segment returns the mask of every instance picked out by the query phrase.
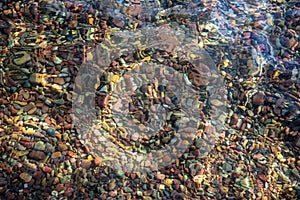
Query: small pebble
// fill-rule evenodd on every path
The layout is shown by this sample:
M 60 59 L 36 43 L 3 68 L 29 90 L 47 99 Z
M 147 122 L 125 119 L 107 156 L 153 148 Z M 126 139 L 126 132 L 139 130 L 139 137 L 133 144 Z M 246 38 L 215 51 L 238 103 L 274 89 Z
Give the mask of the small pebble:
M 38 141 L 34 146 L 35 149 L 38 150 L 44 151 L 46 148 L 46 146 L 43 141 Z
M 54 129 L 50 127 L 49 127 L 46 132 L 47 132 L 47 134 L 54 137 L 55 135 L 55 129 Z
M 87 159 L 83 159 L 81 162 L 81 167 L 85 169 L 89 169 L 91 165 L 91 161 Z
M 265 93 L 262 91 L 260 91 L 254 95 L 253 98 L 253 104 L 258 105 L 264 105 L 265 97 Z
M 58 146 L 58 150 L 60 151 L 64 151 L 68 150 L 68 146 L 64 143 L 59 143 Z
M 60 157 L 62 155 L 61 152 L 57 151 L 57 152 L 52 153 L 51 158 L 55 159 Z
M 29 174 L 24 172 L 19 175 L 22 180 L 27 183 L 31 181 L 32 180 L 32 176 Z

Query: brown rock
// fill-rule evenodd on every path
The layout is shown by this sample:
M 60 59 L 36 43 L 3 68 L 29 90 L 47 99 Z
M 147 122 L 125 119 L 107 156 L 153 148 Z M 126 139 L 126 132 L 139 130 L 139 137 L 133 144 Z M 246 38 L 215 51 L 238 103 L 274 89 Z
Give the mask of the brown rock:
M 230 122 L 230 126 L 235 125 L 237 124 L 238 120 L 238 116 L 235 112 L 231 117 Z
M 23 181 L 27 183 L 31 181 L 32 180 L 32 176 L 29 174 L 24 172 L 19 175 L 19 176 Z
M 11 104 L 10 110 L 13 115 L 17 114 L 19 111 L 20 110 L 18 110 L 12 105 Z
M 56 190 L 59 192 L 66 189 L 67 188 L 63 185 L 65 184 L 59 184 L 56 186 Z
M 25 112 L 31 111 L 30 110 L 35 108 L 35 104 L 31 102 L 32 103 L 27 104 L 23 109 L 24 113 Z
M 49 107 L 47 105 L 43 105 L 42 108 L 42 113 L 44 114 L 48 112 L 49 111 Z
M 30 116 L 31 115 L 34 114 L 37 109 L 35 105 L 34 107 L 27 112 Z
M 51 158 L 55 159 L 56 158 L 60 157 L 61 156 L 61 152 L 59 151 L 53 153 L 52 154 Z
M 38 170 L 36 171 L 35 171 L 33 175 L 36 180 L 38 180 L 43 179 L 41 178 L 45 175 L 44 174 L 42 171 Z
M 68 150 L 68 146 L 64 143 L 59 143 L 58 145 L 58 149 L 59 151 L 63 151 Z
M 40 108 L 43 107 L 44 103 L 42 102 L 37 102 L 36 105 L 36 107 Z
M 112 21 L 113 24 L 118 27 L 123 27 L 125 24 L 124 20 L 119 20 L 115 18 L 113 18 Z
M 46 173 L 50 173 L 52 170 L 52 168 L 48 166 L 44 166 L 43 168 L 42 166 L 42 171 Z
M 131 6 L 127 8 L 126 13 L 131 16 L 138 16 L 136 15 L 140 14 L 142 6 L 141 8 L 141 5 L 137 4 L 135 4 L 131 5 Z
M 101 95 L 97 96 L 97 103 L 101 108 L 105 108 L 107 107 L 110 96 L 107 94 L 101 93 L 99 94 Z
M 32 146 L 32 142 L 28 141 L 21 141 L 23 140 L 19 141 L 20 144 L 27 148 L 31 148 Z
M 262 91 L 260 91 L 256 93 L 253 97 L 253 104 L 258 105 L 263 105 L 265 100 L 265 93 Z
M 31 151 L 29 155 L 30 158 L 37 160 L 41 160 L 45 159 L 46 156 L 44 152 L 43 151 L 39 151 L 33 150 L 35 151 Z
M 258 178 L 265 182 L 267 181 L 267 178 L 265 174 L 260 173 L 259 175 L 258 173 Z
M 64 194 L 64 195 L 69 197 L 72 196 L 72 195 L 74 191 L 74 190 L 71 186 L 67 188 Z
M 59 84 L 59 85 L 63 85 L 65 83 L 64 78 L 54 78 L 53 82 Z
M 200 156 L 201 155 L 201 151 L 199 149 L 195 149 L 197 150 L 194 150 L 193 154 L 196 156 Z
M 91 161 L 87 159 L 83 159 L 81 163 L 81 167 L 87 169 L 89 169 L 91 165 Z
M 72 128 L 72 124 L 67 124 L 63 127 L 66 129 L 67 129 L 67 130 Z

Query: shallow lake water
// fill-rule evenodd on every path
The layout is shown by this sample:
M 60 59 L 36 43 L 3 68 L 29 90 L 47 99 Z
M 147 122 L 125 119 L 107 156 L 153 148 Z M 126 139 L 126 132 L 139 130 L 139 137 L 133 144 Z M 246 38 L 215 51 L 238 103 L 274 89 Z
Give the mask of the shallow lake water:
M 244 0 L 116 0 L 33 0 L 15 1 L 5 0 L 0 3 L 0 199 L 253 199 L 257 200 L 280 199 L 300 199 L 300 132 L 300 36 L 300 2 L 293 0 Z

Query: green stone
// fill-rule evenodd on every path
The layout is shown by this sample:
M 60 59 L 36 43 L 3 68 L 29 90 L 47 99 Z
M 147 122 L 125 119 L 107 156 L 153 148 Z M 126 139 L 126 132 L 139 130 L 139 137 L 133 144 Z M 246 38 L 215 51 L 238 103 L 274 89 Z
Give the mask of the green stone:
M 133 190 L 129 187 L 124 187 L 124 192 L 129 193 L 131 193 Z
M 62 99 L 55 99 L 53 102 L 54 104 L 63 105 L 65 104 L 65 101 Z
M 40 141 L 36 142 L 36 144 L 34 145 L 34 149 L 44 151 L 46 147 L 45 146 L 44 142 Z
M 137 191 L 137 195 L 139 196 L 143 196 L 143 192 L 141 191 Z
M 119 169 L 116 173 L 117 176 L 121 178 L 123 178 L 125 174 L 124 175 L 124 171 L 120 170 Z

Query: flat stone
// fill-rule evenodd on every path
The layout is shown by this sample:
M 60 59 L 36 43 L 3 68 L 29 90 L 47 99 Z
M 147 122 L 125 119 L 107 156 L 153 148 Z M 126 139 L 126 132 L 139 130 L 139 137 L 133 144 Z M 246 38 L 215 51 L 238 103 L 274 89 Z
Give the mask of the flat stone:
M 217 99 L 213 99 L 210 101 L 212 105 L 217 107 L 224 106 L 224 103 Z
M 57 99 L 53 100 L 53 102 L 54 104 L 63 105 L 65 104 L 65 101 L 62 99 Z
M 45 159 L 46 156 L 44 152 L 42 151 L 33 150 L 33 152 L 32 150 L 29 154 L 29 157 L 36 160 L 41 160 Z
M 24 112 L 28 112 L 32 109 L 35 108 L 35 104 L 31 102 L 32 103 L 27 104 L 23 109 Z
M 42 171 L 46 173 L 50 173 L 53 169 L 52 168 L 48 166 L 44 166 L 43 168 L 42 166 Z
M 55 159 L 56 158 L 60 157 L 61 156 L 61 152 L 59 151 L 53 153 L 52 154 L 51 158 Z
M 68 150 L 68 146 L 64 143 L 59 143 L 58 146 L 58 150 L 60 151 L 64 151 Z
M 65 83 L 64 78 L 57 77 L 59 78 L 54 78 L 53 82 L 59 84 L 59 85 L 63 85 Z
M 32 180 L 32 176 L 29 174 L 24 172 L 19 175 L 19 176 L 23 181 L 27 183 L 31 181 Z

